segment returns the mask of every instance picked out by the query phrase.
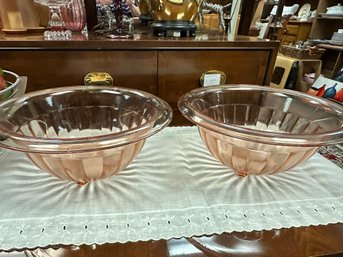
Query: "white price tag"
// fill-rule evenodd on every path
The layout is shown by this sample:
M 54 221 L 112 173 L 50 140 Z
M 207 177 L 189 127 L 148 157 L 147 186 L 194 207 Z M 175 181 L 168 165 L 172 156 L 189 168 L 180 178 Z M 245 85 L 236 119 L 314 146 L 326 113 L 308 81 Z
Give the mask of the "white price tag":
M 180 37 L 181 36 L 181 32 L 179 31 L 174 31 L 173 33 L 173 37 Z
M 209 86 L 220 85 L 221 74 L 205 74 L 204 77 L 204 81 L 203 86 L 206 87 L 204 86 Z

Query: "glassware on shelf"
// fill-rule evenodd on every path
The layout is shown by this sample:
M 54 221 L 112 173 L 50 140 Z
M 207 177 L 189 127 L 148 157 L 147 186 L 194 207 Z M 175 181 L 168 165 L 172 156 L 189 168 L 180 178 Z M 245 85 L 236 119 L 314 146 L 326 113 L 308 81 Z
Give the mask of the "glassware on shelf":
M 46 40 L 67 40 L 71 39 L 72 34 L 71 30 L 67 29 L 61 15 L 61 7 L 63 6 L 67 6 L 73 2 L 73 0 L 35 0 L 36 3 L 50 7 L 49 8 L 49 16 L 48 29 L 44 32 L 44 36 Z
M 85 7 L 84 0 L 73 0 L 73 1 L 70 5 L 61 7 L 61 16 L 65 24 L 65 27 L 73 32 L 80 32 L 85 28 L 86 24 L 86 12 Z
M 133 25 L 132 27 L 133 20 L 125 15 L 123 10 L 122 5 L 120 0 L 114 0 L 112 5 L 104 4 L 100 4 L 97 6 L 98 14 L 98 25 L 94 26 L 92 30 L 94 34 L 99 35 L 104 35 L 109 38 L 113 39 L 120 38 L 129 38 L 133 37 L 132 31 Z

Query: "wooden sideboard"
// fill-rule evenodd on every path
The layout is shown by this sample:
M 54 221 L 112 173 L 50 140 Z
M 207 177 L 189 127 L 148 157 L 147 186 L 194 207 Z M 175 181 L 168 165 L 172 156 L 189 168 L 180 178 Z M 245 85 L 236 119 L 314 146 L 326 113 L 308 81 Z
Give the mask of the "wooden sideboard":
M 312 23 L 311 21 L 305 21 L 303 22 L 299 21 L 289 20 L 286 26 L 286 30 L 282 38 L 282 44 L 293 44 L 297 41 L 306 41 L 308 38 L 311 29 Z
M 222 35 L 209 31 L 198 32 L 197 37 L 183 38 L 158 38 L 147 32 L 137 32 L 132 39 L 110 40 L 98 37 L 75 35 L 72 41 L 44 41 L 40 35 L 27 36 L 12 36 L 0 35 L 0 67 L 7 69 L 28 77 L 28 86 L 27 91 L 31 91 L 53 87 L 83 84 L 84 77 L 87 73 L 100 71 L 109 73 L 114 79 L 114 86 L 135 88 L 150 92 L 167 101 L 175 111 L 173 125 L 182 125 L 186 122 L 177 111 L 177 100 L 182 94 L 200 86 L 200 78 L 203 73 L 210 70 L 220 70 L 226 74 L 228 84 L 247 84 L 268 85 L 271 79 L 273 68 L 278 50 L 279 42 L 275 41 L 261 40 L 244 36 L 236 36 L 228 39 L 226 35 Z

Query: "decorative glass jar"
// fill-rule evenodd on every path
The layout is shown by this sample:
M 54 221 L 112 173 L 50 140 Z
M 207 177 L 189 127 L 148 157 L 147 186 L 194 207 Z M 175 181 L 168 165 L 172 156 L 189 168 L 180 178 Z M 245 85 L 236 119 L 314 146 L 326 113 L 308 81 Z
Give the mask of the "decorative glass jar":
M 86 22 L 86 12 L 84 2 L 84 0 L 73 0 L 73 2 L 69 5 L 64 7 L 63 6 L 61 11 L 63 22 L 64 20 L 65 26 L 66 28 L 72 31 L 76 32 L 80 32 L 85 28 Z

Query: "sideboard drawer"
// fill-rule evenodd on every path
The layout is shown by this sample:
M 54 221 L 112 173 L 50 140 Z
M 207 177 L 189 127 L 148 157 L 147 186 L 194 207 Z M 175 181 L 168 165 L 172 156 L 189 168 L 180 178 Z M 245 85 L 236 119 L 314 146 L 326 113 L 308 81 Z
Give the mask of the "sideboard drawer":
M 158 51 L 158 95 L 169 103 L 173 108 L 177 108 L 177 101 L 180 96 L 185 93 L 200 86 L 200 78 L 203 73 L 210 70 L 220 70 L 226 74 L 226 84 L 253 84 L 262 85 L 264 82 L 270 52 L 265 50 L 239 50 L 235 49 L 234 51 L 228 50 L 206 50 L 208 51 L 200 50 L 174 51 Z
M 5 64 L 6 69 L 12 70 L 21 75 L 28 76 L 28 84 L 27 91 L 32 91 L 54 87 L 77 85 L 82 85 L 84 77 L 88 72 L 107 72 L 113 77 L 115 86 L 135 88 L 155 94 L 157 94 L 157 51 L 93 51 L 65 50 L 61 51 L 57 50 L 29 50 L 25 51 L 7 50 L 2 50 L 0 53 L 1 59 L 6 60 Z

